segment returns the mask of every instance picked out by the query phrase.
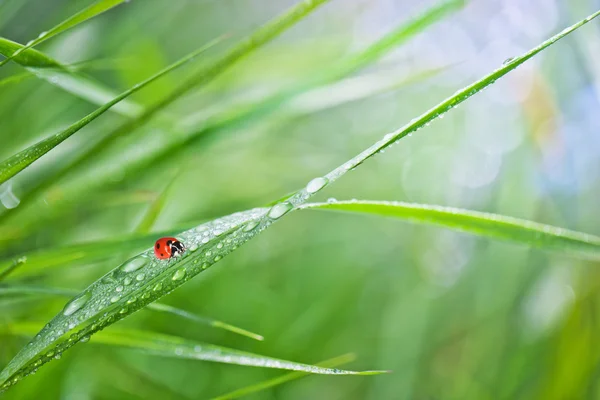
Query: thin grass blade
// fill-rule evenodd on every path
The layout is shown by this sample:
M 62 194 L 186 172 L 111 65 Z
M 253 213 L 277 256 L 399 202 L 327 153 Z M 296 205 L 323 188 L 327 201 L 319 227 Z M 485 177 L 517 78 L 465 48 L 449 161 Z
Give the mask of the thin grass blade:
M 263 336 L 239 327 L 227 323 L 219 320 L 195 314 L 179 308 L 159 303 L 152 303 L 147 306 L 147 310 L 165 313 L 183 318 L 189 321 L 202 324 L 211 327 L 225 330 L 260 341 L 264 340 Z M 5 295 L 34 295 L 59 296 L 72 297 L 77 295 L 80 291 L 72 289 L 66 289 L 42 286 L 22 285 L 10 285 L 8 286 L 0 286 L 0 296 Z
M 91 5 L 70 17 L 49 30 L 41 33 L 38 37 L 28 43 L 23 47 L 14 52 L 4 60 L 0 62 L 0 68 L 22 52 L 27 50 L 57 35 L 113 8 L 128 0 L 99 0 Z
M 191 359 L 239 365 L 295 371 L 299 371 L 309 374 L 336 375 L 372 375 L 384 373 L 386 371 L 354 371 L 338 369 L 294 362 L 255 354 L 206 343 L 198 342 L 179 337 L 147 331 L 128 329 L 112 329 L 108 331 L 98 332 L 91 341 L 94 344 L 117 346 L 142 351 L 147 354 L 182 359 Z M 7 324 L 3 329 L 4 333 L 16 335 L 31 335 L 39 329 L 40 324 L 26 323 Z M 49 353 L 54 358 L 61 353 Z M 87 337 L 83 342 L 87 342 L 91 338 Z
M 312 203 L 304 204 L 299 208 L 374 215 L 397 218 L 411 222 L 431 224 L 487 237 L 515 242 L 535 247 L 563 252 L 600 260 L 600 237 L 566 229 L 502 215 L 434 205 L 429 205 L 399 202 L 375 201 L 338 201 L 330 203 Z
M 252 385 L 236 390 L 214 398 L 211 400 L 227 400 L 239 398 L 245 396 L 265 390 L 306 376 L 309 374 L 305 372 L 293 372 Z M 352 353 L 348 353 L 322 362 L 315 365 L 321 367 L 332 368 L 349 363 L 355 360 L 356 356 Z
M 219 42 L 219 38 L 198 50 L 193 52 L 174 63 L 147 79 L 119 95 L 112 100 L 64 130 L 54 135 L 35 144 L 11 157 L 0 164 L 0 184 L 6 181 L 35 161 L 101 115 L 117 103 L 151 83 L 157 79 L 183 65 L 196 57 L 214 45 Z

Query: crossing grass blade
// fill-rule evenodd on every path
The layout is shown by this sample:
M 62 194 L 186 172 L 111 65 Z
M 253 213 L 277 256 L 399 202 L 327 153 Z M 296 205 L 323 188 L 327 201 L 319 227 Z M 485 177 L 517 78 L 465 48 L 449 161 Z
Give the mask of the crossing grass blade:
M 28 72 L 52 85 L 92 103 L 98 105 L 104 104 L 116 97 L 118 93 L 86 76 L 78 73 L 82 67 L 75 65 L 64 65 L 43 53 L 33 49 L 18 52 L 25 46 L 4 38 L 0 37 L 0 54 L 6 55 L 15 53 L 14 61 L 25 68 Z M 124 99 L 110 109 L 113 111 L 128 118 L 138 117 L 143 111 L 143 107 L 130 99 Z M 22 75 L 17 75 L 5 79 L 6 83 L 17 81 L 24 78 L 16 78 Z
M 114 105 L 134 93 L 166 74 L 180 67 L 220 41 L 218 39 L 201 48 L 191 53 L 152 76 L 129 89 L 75 123 L 70 126 L 66 129 L 41 141 L 18 153 L 1 163 L 0 164 L 0 184 L 5 182 L 12 177 L 68 138 L 108 110 Z
M 595 259 L 600 259 L 600 237 L 566 229 L 502 215 L 474 211 L 449 207 L 399 202 L 377 201 L 356 201 L 338 201 L 330 203 L 312 203 L 304 204 L 299 208 L 382 216 L 396 218 L 410 222 L 430 224 L 492 238 L 511 241 L 534 247 L 562 252 Z
M 24 46 L 16 50 L 6 58 L 0 62 L 0 67 L 4 65 L 16 57 L 21 53 L 57 35 L 82 23 L 113 8 L 128 0 L 100 0 L 68 18 L 47 31 L 43 32 L 36 38 L 31 41 Z
M 212 81 L 239 61 L 260 48 L 303 19 L 320 6 L 328 2 L 330 0 L 306 0 L 299 3 L 278 17 L 272 20 L 254 32 L 230 50 L 221 58 L 200 69 L 163 99 L 132 120 L 125 123 L 107 135 L 94 146 L 64 167 L 57 173 L 50 176 L 44 181 L 39 184 L 30 192 L 22 195 L 22 202 L 28 201 L 30 198 L 34 198 L 70 171 L 75 170 L 91 156 L 100 152 L 116 139 L 133 131 L 144 124 L 159 112 L 194 89 L 207 84 Z M 19 57 L 27 55 L 34 50 L 30 49 L 23 53 Z M 6 212 L 0 218 L 4 218 L 12 213 Z M 0 53 L 2 53 L 2 44 L 0 40 Z
M 153 249 L 148 249 L 119 266 L 91 285 L 78 296 L 65 305 L 64 310 L 53 318 L 11 361 L 0 374 L 0 390 L 5 390 L 17 383 L 24 377 L 81 341 L 87 341 L 90 336 L 164 296 L 214 264 L 303 204 L 311 197 L 386 147 L 438 117 L 477 93 L 568 34 L 600 15 L 598 11 L 524 54 L 511 60 L 495 71 L 455 94 L 396 132 L 390 133 L 358 155 L 324 176 L 313 179 L 306 186 L 284 201 L 276 204 L 270 208 L 259 208 L 233 214 L 215 220 L 181 233 L 178 237 L 189 249 L 180 257 L 160 261 L 153 256 Z M 63 336 L 73 331 L 68 339 L 62 340 Z M 184 346 L 182 353 L 191 350 Z M 119 292 L 116 287 L 124 287 Z
M 180 359 L 188 359 L 208 361 L 230 364 L 304 372 L 308 374 L 337 375 L 374 375 L 383 373 L 387 371 L 353 371 L 294 362 L 255 354 L 206 343 L 198 342 L 179 337 L 147 331 L 128 329 L 112 329 L 108 331 L 98 332 L 90 343 L 122 347 L 140 351 L 147 354 Z M 3 329 L 4 333 L 16 335 L 30 335 L 39 329 L 40 324 L 24 323 L 7 324 Z M 48 353 L 47 356 L 55 357 L 60 353 Z M 87 337 L 83 342 L 87 342 L 91 338 Z
M 195 314 L 179 308 L 159 303 L 152 303 L 148 305 L 147 309 L 151 311 L 160 312 L 179 317 L 195 323 L 198 323 L 215 328 L 225 330 L 259 341 L 265 340 L 263 336 L 247 330 L 216 319 Z M 77 295 L 79 291 L 72 289 L 66 289 L 42 286 L 22 285 L 10 285 L 4 286 L 0 285 L 0 296 L 5 295 L 13 296 L 18 295 L 38 296 L 42 295 L 49 296 L 61 296 L 72 297 Z

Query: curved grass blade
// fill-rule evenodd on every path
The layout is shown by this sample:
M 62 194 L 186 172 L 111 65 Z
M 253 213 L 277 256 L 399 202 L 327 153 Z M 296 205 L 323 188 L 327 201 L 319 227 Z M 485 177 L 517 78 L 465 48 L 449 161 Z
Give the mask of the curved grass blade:
M 540 248 L 560 251 L 596 259 L 600 259 L 600 237 L 566 229 L 502 215 L 474 211 L 449 207 L 399 202 L 375 201 L 340 201 L 329 203 L 308 203 L 299 207 L 303 209 L 316 209 L 375 215 L 398 218 L 412 222 L 431 224 L 482 236 L 511 241 Z
M 263 336 L 239 327 L 227 323 L 222 321 L 207 317 L 198 315 L 175 307 L 159 303 L 152 303 L 147 306 L 148 310 L 165 313 L 180 317 L 196 323 L 200 323 L 212 327 L 225 330 L 260 341 L 264 340 Z M 38 295 L 61 296 L 72 297 L 77 295 L 80 291 L 72 289 L 64 289 L 51 287 L 24 285 L 11 285 L 9 286 L 0 286 L 0 296 L 5 295 Z
M 301 371 L 308 374 L 337 375 L 374 375 L 383 373 L 387 371 L 352 371 L 299 363 L 232 349 L 220 346 L 198 342 L 175 336 L 146 331 L 129 329 L 113 329 L 97 333 L 93 339 L 93 343 L 107 345 L 118 346 L 142 351 L 147 354 L 183 359 L 190 359 L 256 367 L 278 369 L 294 371 Z M 30 335 L 39 329 L 39 324 L 25 323 L 9 324 L 4 329 L 6 334 Z M 60 353 L 47 353 L 48 357 L 60 357 Z M 83 342 L 87 342 L 91 338 L 87 337 Z
M 307 376 L 309 374 L 305 372 L 293 372 L 252 385 L 236 390 L 214 398 L 211 400 L 224 400 L 235 399 L 255 393 Z M 348 353 L 316 364 L 317 366 L 329 368 L 335 367 L 352 362 L 357 358 L 353 353 Z
M 290 104 L 295 99 L 299 96 L 310 91 L 337 81 L 377 61 L 394 48 L 406 42 L 413 37 L 444 17 L 464 6 L 465 0 L 445 0 L 428 9 L 423 13 L 408 22 L 401 25 L 365 49 L 354 54 L 320 73 L 316 73 L 303 81 L 284 91 L 268 98 L 263 101 L 232 111 L 223 112 L 202 123 L 202 128 L 198 130 L 188 130 L 177 140 L 165 140 L 164 145 L 153 149 L 153 153 L 147 154 L 128 167 L 132 169 L 143 169 L 147 166 L 162 161 L 167 157 L 175 157 L 182 151 L 214 136 L 225 129 L 249 123 Z
M 1 163 L 0 164 L 0 184 L 11 178 L 29 165 L 98 117 L 123 99 L 140 90 L 157 79 L 177 68 L 183 65 L 217 43 L 219 39 L 211 42 L 200 49 L 193 52 L 167 67 L 140 83 L 135 85 L 115 98 L 61 132 L 41 141 L 18 153 Z
M 144 124 L 160 111 L 186 94 L 191 90 L 204 85 L 210 82 L 237 62 L 272 40 L 301 20 L 329 0 L 304 0 L 281 15 L 261 27 L 215 62 L 199 70 L 161 101 L 147 109 L 143 113 L 133 120 L 126 122 L 101 140 L 97 144 L 64 167 L 56 174 L 50 176 L 30 192 L 21 196 L 22 203 L 36 196 L 48 188 L 50 184 L 63 177 L 68 171 L 76 169 L 91 155 L 98 153 L 119 137 L 129 133 Z M 0 218 L 5 217 L 14 213 L 6 212 Z M 30 49 L 21 55 L 25 55 L 34 50 Z M 0 54 L 2 51 L 2 43 L 0 39 Z
M 0 62 L 0 68 L 22 52 L 27 50 L 63 32 L 74 27 L 79 24 L 88 20 L 113 8 L 128 0 L 99 0 L 91 5 L 70 17 L 49 30 L 41 33 L 37 38 L 29 42 L 23 47 L 15 51 L 4 60 Z
M 218 320 L 202 316 L 197 315 L 181 309 L 160 303 L 153 303 L 148 305 L 148 308 L 157 311 L 179 316 L 188 320 L 200 323 L 217 328 L 223 329 L 244 336 L 260 341 L 264 340 L 263 336 Z
M 101 84 L 83 75 L 76 73 L 81 69 L 78 65 L 72 66 L 64 65 L 44 54 L 34 49 L 30 49 L 20 52 L 14 56 L 14 61 L 27 69 L 30 73 L 47 82 L 96 105 L 101 105 L 110 101 L 119 94 Z M 142 106 L 128 99 L 124 99 L 120 103 L 115 105 L 110 109 L 124 116 L 132 118 L 140 115 L 144 111 Z M 4 38 L 0 37 L 0 54 L 5 55 L 12 54 L 23 48 L 23 45 L 17 43 Z
M 19 381 L 38 367 L 53 359 L 54 355 L 65 351 L 82 340 L 151 303 L 174 289 L 212 265 L 267 228 L 319 191 L 384 148 L 424 125 L 481 90 L 555 42 L 599 15 L 599 11 L 589 17 L 567 29 L 521 56 L 514 59 L 474 84 L 460 91 L 404 128 L 385 137 L 349 161 L 323 177 L 315 178 L 304 188 L 285 201 L 268 208 L 258 208 L 226 216 L 181 233 L 178 238 L 189 247 L 182 257 L 166 260 L 158 260 L 152 256 L 153 249 L 149 249 L 121 265 L 91 285 L 77 297 L 67 304 L 62 312 L 56 316 L 20 351 L 0 374 L 0 390 L 5 390 Z M 81 327 L 66 340 L 61 341 L 62 335 Z M 123 285 L 127 277 L 132 281 L 129 285 Z M 117 292 L 116 286 L 123 286 L 124 290 Z

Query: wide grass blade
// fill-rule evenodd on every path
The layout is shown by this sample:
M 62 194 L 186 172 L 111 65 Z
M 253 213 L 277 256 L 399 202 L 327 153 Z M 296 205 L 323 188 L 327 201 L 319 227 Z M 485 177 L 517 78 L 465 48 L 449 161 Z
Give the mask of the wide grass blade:
M 309 374 L 338 375 L 372 375 L 384 373 L 387 371 L 352 371 L 300 363 L 269 357 L 210 344 L 198 342 L 175 336 L 146 331 L 129 329 L 112 329 L 108 331 L 98 332 L 92 339 L 92 344 L 99 344 L 123 347 L 141 351 L 147 354 L 182 359 L 191 359 L 239 365 L 295 371 L 299 371 Z M 29 335 L 39 329 L 39 324 L 25 323 L 17 323 L 5 325 L 4 333 L 18 335 Z M 46 358 L 60 358 L 61 352 L 50 352 L 46 354 Z M 84 338 L 84 342 L 90 340 L 89 336 Z
M 93 334 L 133 313 L 168 293 L 220 260 L 305 202 L 312 196 L 384 148 L 424 125 L 489 85 L 538 53 L 599 15 L 599 11 L 548 40 L 523 55 L 516 58 L 477 82 L 460 91 L 402 129 L 388 135 L 346 163 L 335 169 L 325 176 L 313 179 L 302 189 L 288 199 L 269 208 L 259 208 L 233 214 L 207 223 L 181 233 L 178 237 L 189 249 L 180 257 L 167 260 L 156 259 L 151 248 L 127 261 L 98 280 L 65 306 L 64 310 L 53 318 L 34 338 L 31 342 L 20 351 L 0 374 L 0 390 L 4 390 L 52 359 L 48 354 L 54 355 L 63 352 L 82 340 L 86 340 Z M 63 334 L 81 328 L 70 335 L 69 339 L 61 341 Z M 122 286 L 121 292 L 115 289 Z
M 431 224 L 478 235 L 520 243 L 525 245 L 588 257 L 600 260 L 600 237 L 566 229 L 502 215 L 474 211 L 457 208 L 399 202 L 373 201 L 354 201 L 339 201 L 328 203 L 312 203 L 304 204 L 299 208 L 335 211 L 384 216 L 396 218 L 412 222 Z
M 219 320 L 195 314 L 179 308 L 159 303 L 152 303 L 147 306 L 148 310 L 165 313 L 180 317 L 192 322 L 197 323 L 216 328 L 225 330 L 260 341 L 264 340 L 263 336 L 239 327 L 227 323 Z M 0 296 L 5 295 L 26 295 L 30 296 L 34 295 L 59 296 L 74 297 L 80 292 L 73 289 L 66 289 L 42 286 L 20 285 L 11 285 L 9 286 L 0 286 Z
M 252 385 L 230 392 L 214 398 L 211 400 L 226 400 L 239 398 L 245 396 L 265 390 L 306 376 L 309 374 L 305 372 L 293 372 Z M 335 367 L 352 362 L 356 359 L 355 355 L 351 353 L 343 355 L 316 364 L 316 366 L 330 368 Z
M 37 38 L 29 42 L 25 46 L 18 49 L 11 54 L 4 60 L 0 62 L 0 67 L 4 65 L 22 52 L 35 46 L 61 33 L 78 25 L 79 24 L 107 11 L 128 0 L 99 0 L 91 5 L 70 17 L 49 30 L 41 33 Z
M 20 52 L 14 56 L 14 61 L 24 67 L 31 73 L 37 77 L 49 83 L 83 99 L 97 105 L 101 105 L 107 103 L 119 94 L 112 90 L 88 77 L 77 73 L 81 68 L 80 66 L 64 65 L 43 53 L 33 49 Z M 139 116 L 144 110 L 142 106 L 129 99 L 124 99 L 112 107 L 111 110 L 129 118 L 133 118 Z M 0 54 L 5 55 L 16 53 L 25 46 L 17 43 L 4 38 L 0 37 Z M 7 82 L 11 82 L 10 78 L 7 78 Z
M 18 153 L 1 163 L 0 164 L 0 184 L 5 182 L 39 158 L 58 145 L 105 112 L 123 99 L 140 90 L 157 79 L 183 65 L 217 43 L 218 39 L 198 50 L 193 52 L 174 63 L 147 79 L 132 87 L 101 107 L 59 133 L 41 141 Z

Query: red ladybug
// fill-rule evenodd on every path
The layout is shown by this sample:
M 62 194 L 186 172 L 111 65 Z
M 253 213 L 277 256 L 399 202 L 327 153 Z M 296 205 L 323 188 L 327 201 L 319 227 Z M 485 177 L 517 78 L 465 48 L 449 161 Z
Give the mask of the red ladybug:
M 177 257 L 182 254 L 185 250 L 184 244 L 177 239 L 173 237 L 164 237 L 157 240 L 154 247 L 154 252 L 155 256 L 159 259 L 169 259 L 173 257 Z

